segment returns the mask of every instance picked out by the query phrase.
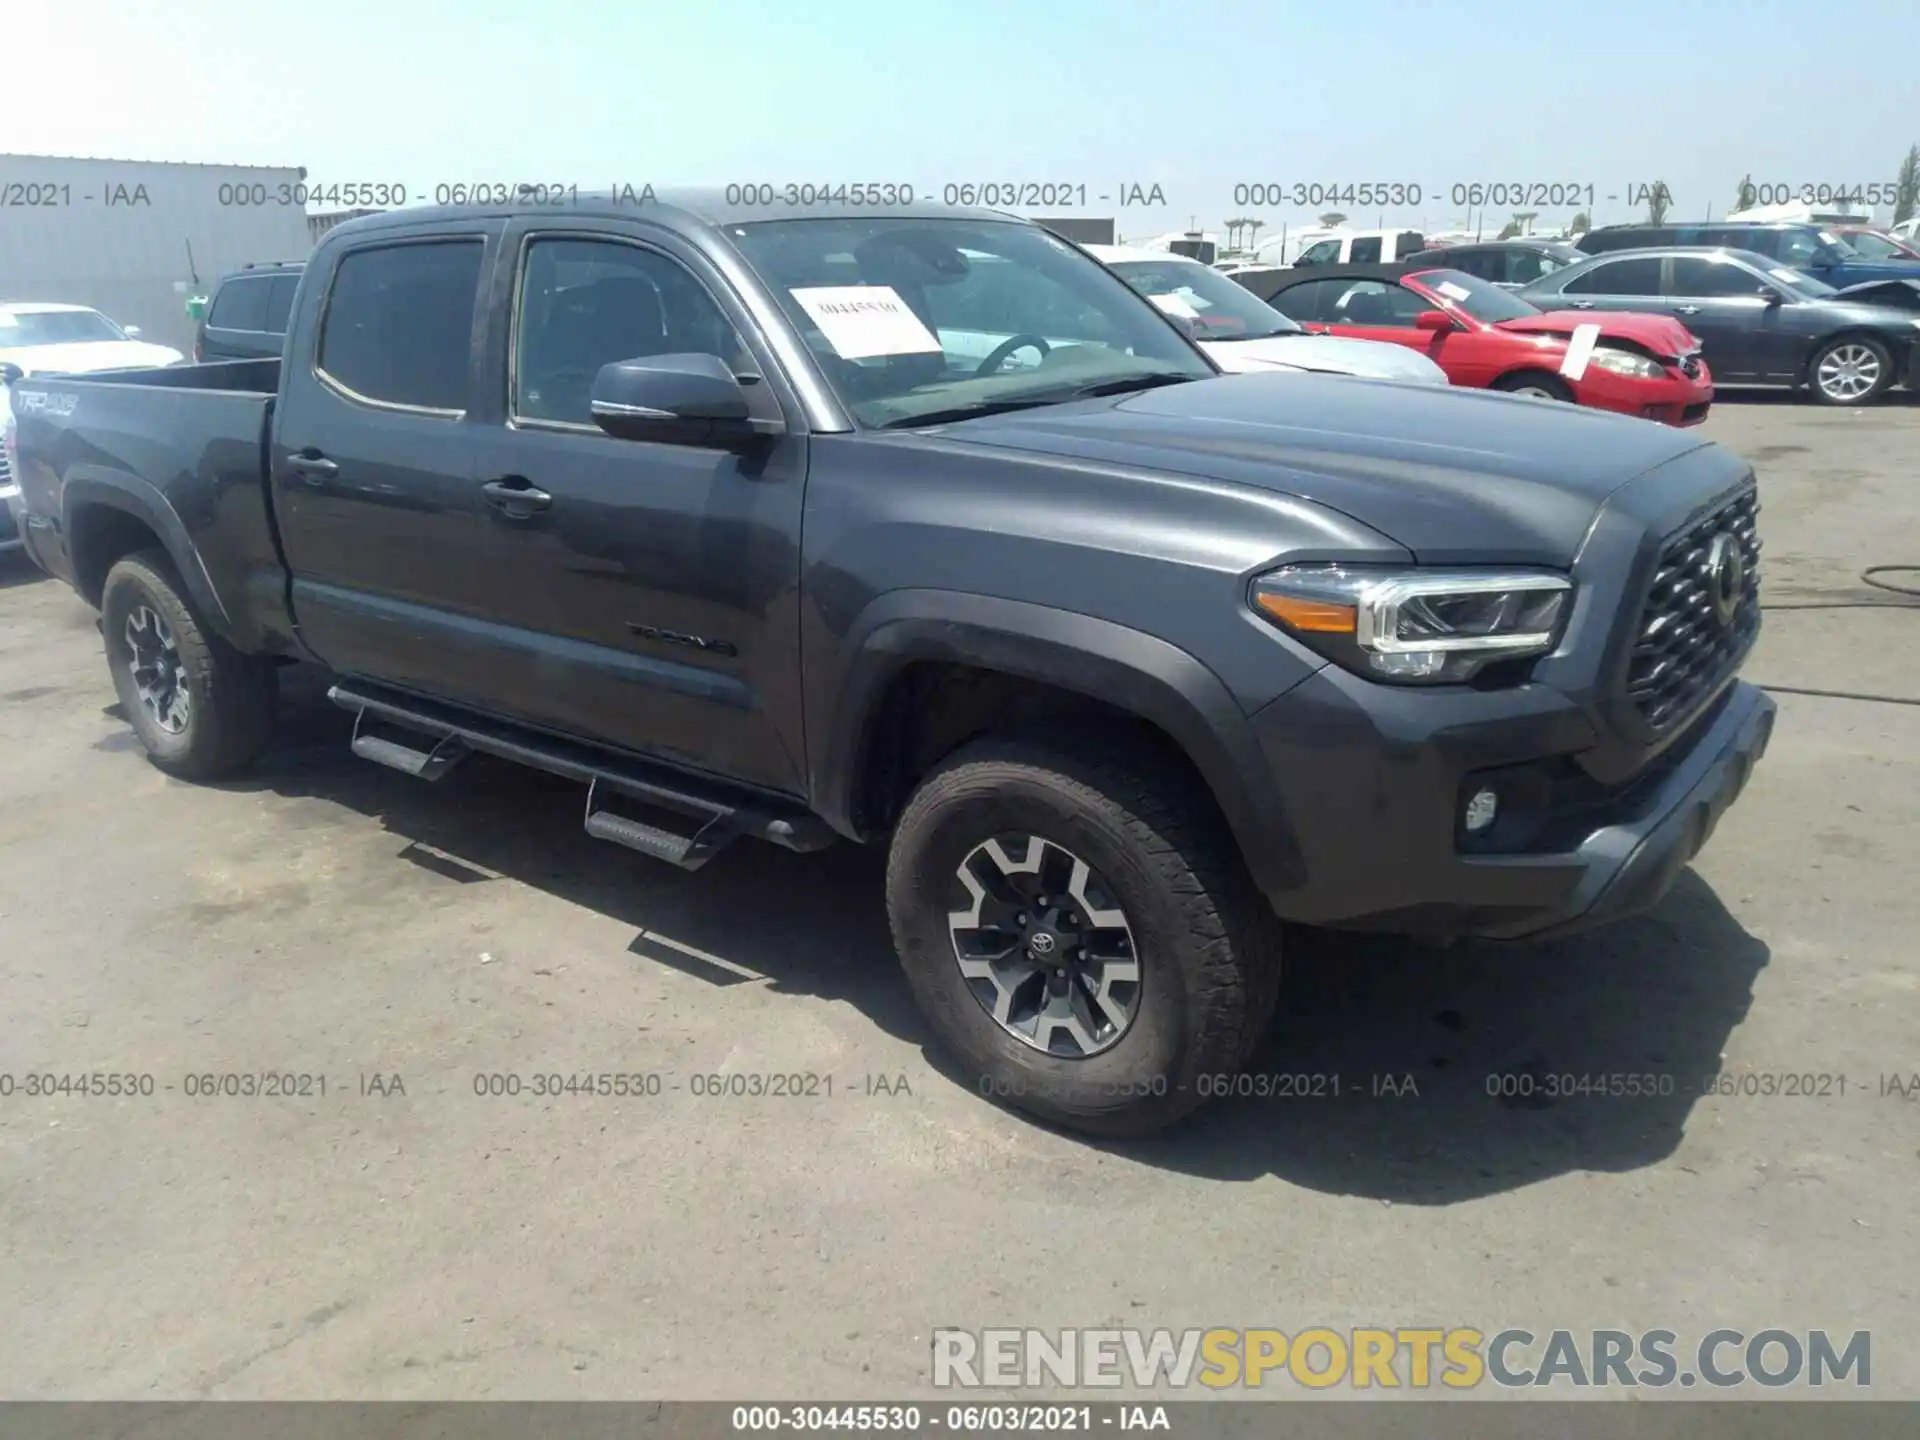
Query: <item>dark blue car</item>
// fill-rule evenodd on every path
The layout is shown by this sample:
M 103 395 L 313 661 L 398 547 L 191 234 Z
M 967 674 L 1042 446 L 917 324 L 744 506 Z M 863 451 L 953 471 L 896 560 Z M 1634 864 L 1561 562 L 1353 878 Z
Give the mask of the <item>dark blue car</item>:
M 1716 224 L 1668 225 L 1627 224 L 1608 226 L 1586 233 L 1577 243 L 1580 250 L 1590 255 L 1619 250 L 1677 246 L 1725 248 L 1760 254 L 1786 267 L 1800 270 L 1837 289 L 1878 281 L 1920 279 L 1920 260 L 1870 260 L 1849 246 L 1840 234 L 1818 225 L 1792 222 L 1724 222 Z

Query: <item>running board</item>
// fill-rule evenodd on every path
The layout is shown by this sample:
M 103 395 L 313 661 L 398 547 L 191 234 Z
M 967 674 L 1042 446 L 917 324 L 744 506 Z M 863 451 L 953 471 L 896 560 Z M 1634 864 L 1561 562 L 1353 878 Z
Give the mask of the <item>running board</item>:
M 356 714 L 353 753 L 428 780 L 437 779 L 467 754 L 478 751 L 583 782 L 589 786 L 584 824 L 587 833 L 689 870 L 697 869 L 733 839 L 748 835 L 800 852 L 822 849 L 836 838 L 830 827 L 800 806 L 627 756 L 615 755 L 581 743 L 528 731 L 506 722 L 357 681 L 332 685 L 327 696 L 335 704 Z M 668 816 L 683 823 L 669 828 L 664 822 Z

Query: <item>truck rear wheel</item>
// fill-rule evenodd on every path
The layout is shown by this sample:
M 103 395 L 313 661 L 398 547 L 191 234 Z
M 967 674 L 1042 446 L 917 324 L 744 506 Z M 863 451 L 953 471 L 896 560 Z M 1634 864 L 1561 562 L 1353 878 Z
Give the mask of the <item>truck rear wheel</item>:
M 155 767 L 182 779 L 207 780 L 231 773 L 252 761 L 270 735 L 276 707 L 277 675 L 270 663 L 241 654 L 198 621 L 164 552 L 153 550 L 124 557 L 110 569 L 102 591 L 102 628 L 108 662 L 120 703 Z
M 1071 751 L 1024 739 L 987 738 L 961 748 L 924 779 L 905 808 L 892 839 L 886 886 L 894 938 L 915 997 L 940 1039 L 983 1095 L 1069 1128 L 1109 1136 L 1145 1134 L 1176 1122 L 1227 1082 L 1264 1033 L 1278 996 L 1279 924 L 1251 882 L 1222 821 L 1157 754 L 1125 745 Z

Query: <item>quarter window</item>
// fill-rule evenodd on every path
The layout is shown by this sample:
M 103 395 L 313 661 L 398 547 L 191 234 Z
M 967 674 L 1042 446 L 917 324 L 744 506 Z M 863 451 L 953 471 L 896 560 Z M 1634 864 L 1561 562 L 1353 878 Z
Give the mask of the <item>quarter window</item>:
M 1733 263 L 1694 257 L 1674 257 L 1674 281 L 1670 292 L 1676 296 L 1708 298 L 1727 297 L 1754 297 L 1762 290 L 1762 282 L 1748 271 Z
M 265 330 L 271 280 L 264 278 L 230 280 L 219 289 L 206 322 L 209 328 L 243 331 L 260 331 Z
M 323 374 L 357 398 L 411 408 L 463 412 L 467 405 L 470 344 L 484 248 L 478 239 L 394 245 L 351 252 L 340 261 L 332 281 L 317 363 Z

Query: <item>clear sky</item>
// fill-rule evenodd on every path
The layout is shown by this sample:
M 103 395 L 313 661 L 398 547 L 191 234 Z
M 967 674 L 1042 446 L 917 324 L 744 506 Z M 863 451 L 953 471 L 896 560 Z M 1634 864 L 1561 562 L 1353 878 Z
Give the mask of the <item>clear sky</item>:
M 1905 148 L 1920 141 L 1920 4 L 1913 0 L 1585 0 L 1581 3 L 1290 3 L 1274 0 L 189 0 L 21 0 L 0 24 L 2 148 L 12 152 L 306 166 L 314 182 L 568 181 L 574 184 L 903 181 L 925 194 L 960 181 L 1048 181 L 1089 188 L 1085 213 L 1118 215 L 1129 238 L 1252 212 L 1273 225 L 1337 207 L 1372 225 L 1356 206 L 1235 205 L 1236 183 L 1419 183 L 1424 203 L 1384 216 L 1439 232 L 1466 219 L 1447 191 L 1473 181 L 1594 185 L 1596 224 L 1631 217 L 1630 188 L 1664 179 L 1680 216 L 1725 213 L 1743 176 L 1784 185 L 1891 182 Z M 1118 210 L 1095 197 L 1159 184 L 1166 208 Z

